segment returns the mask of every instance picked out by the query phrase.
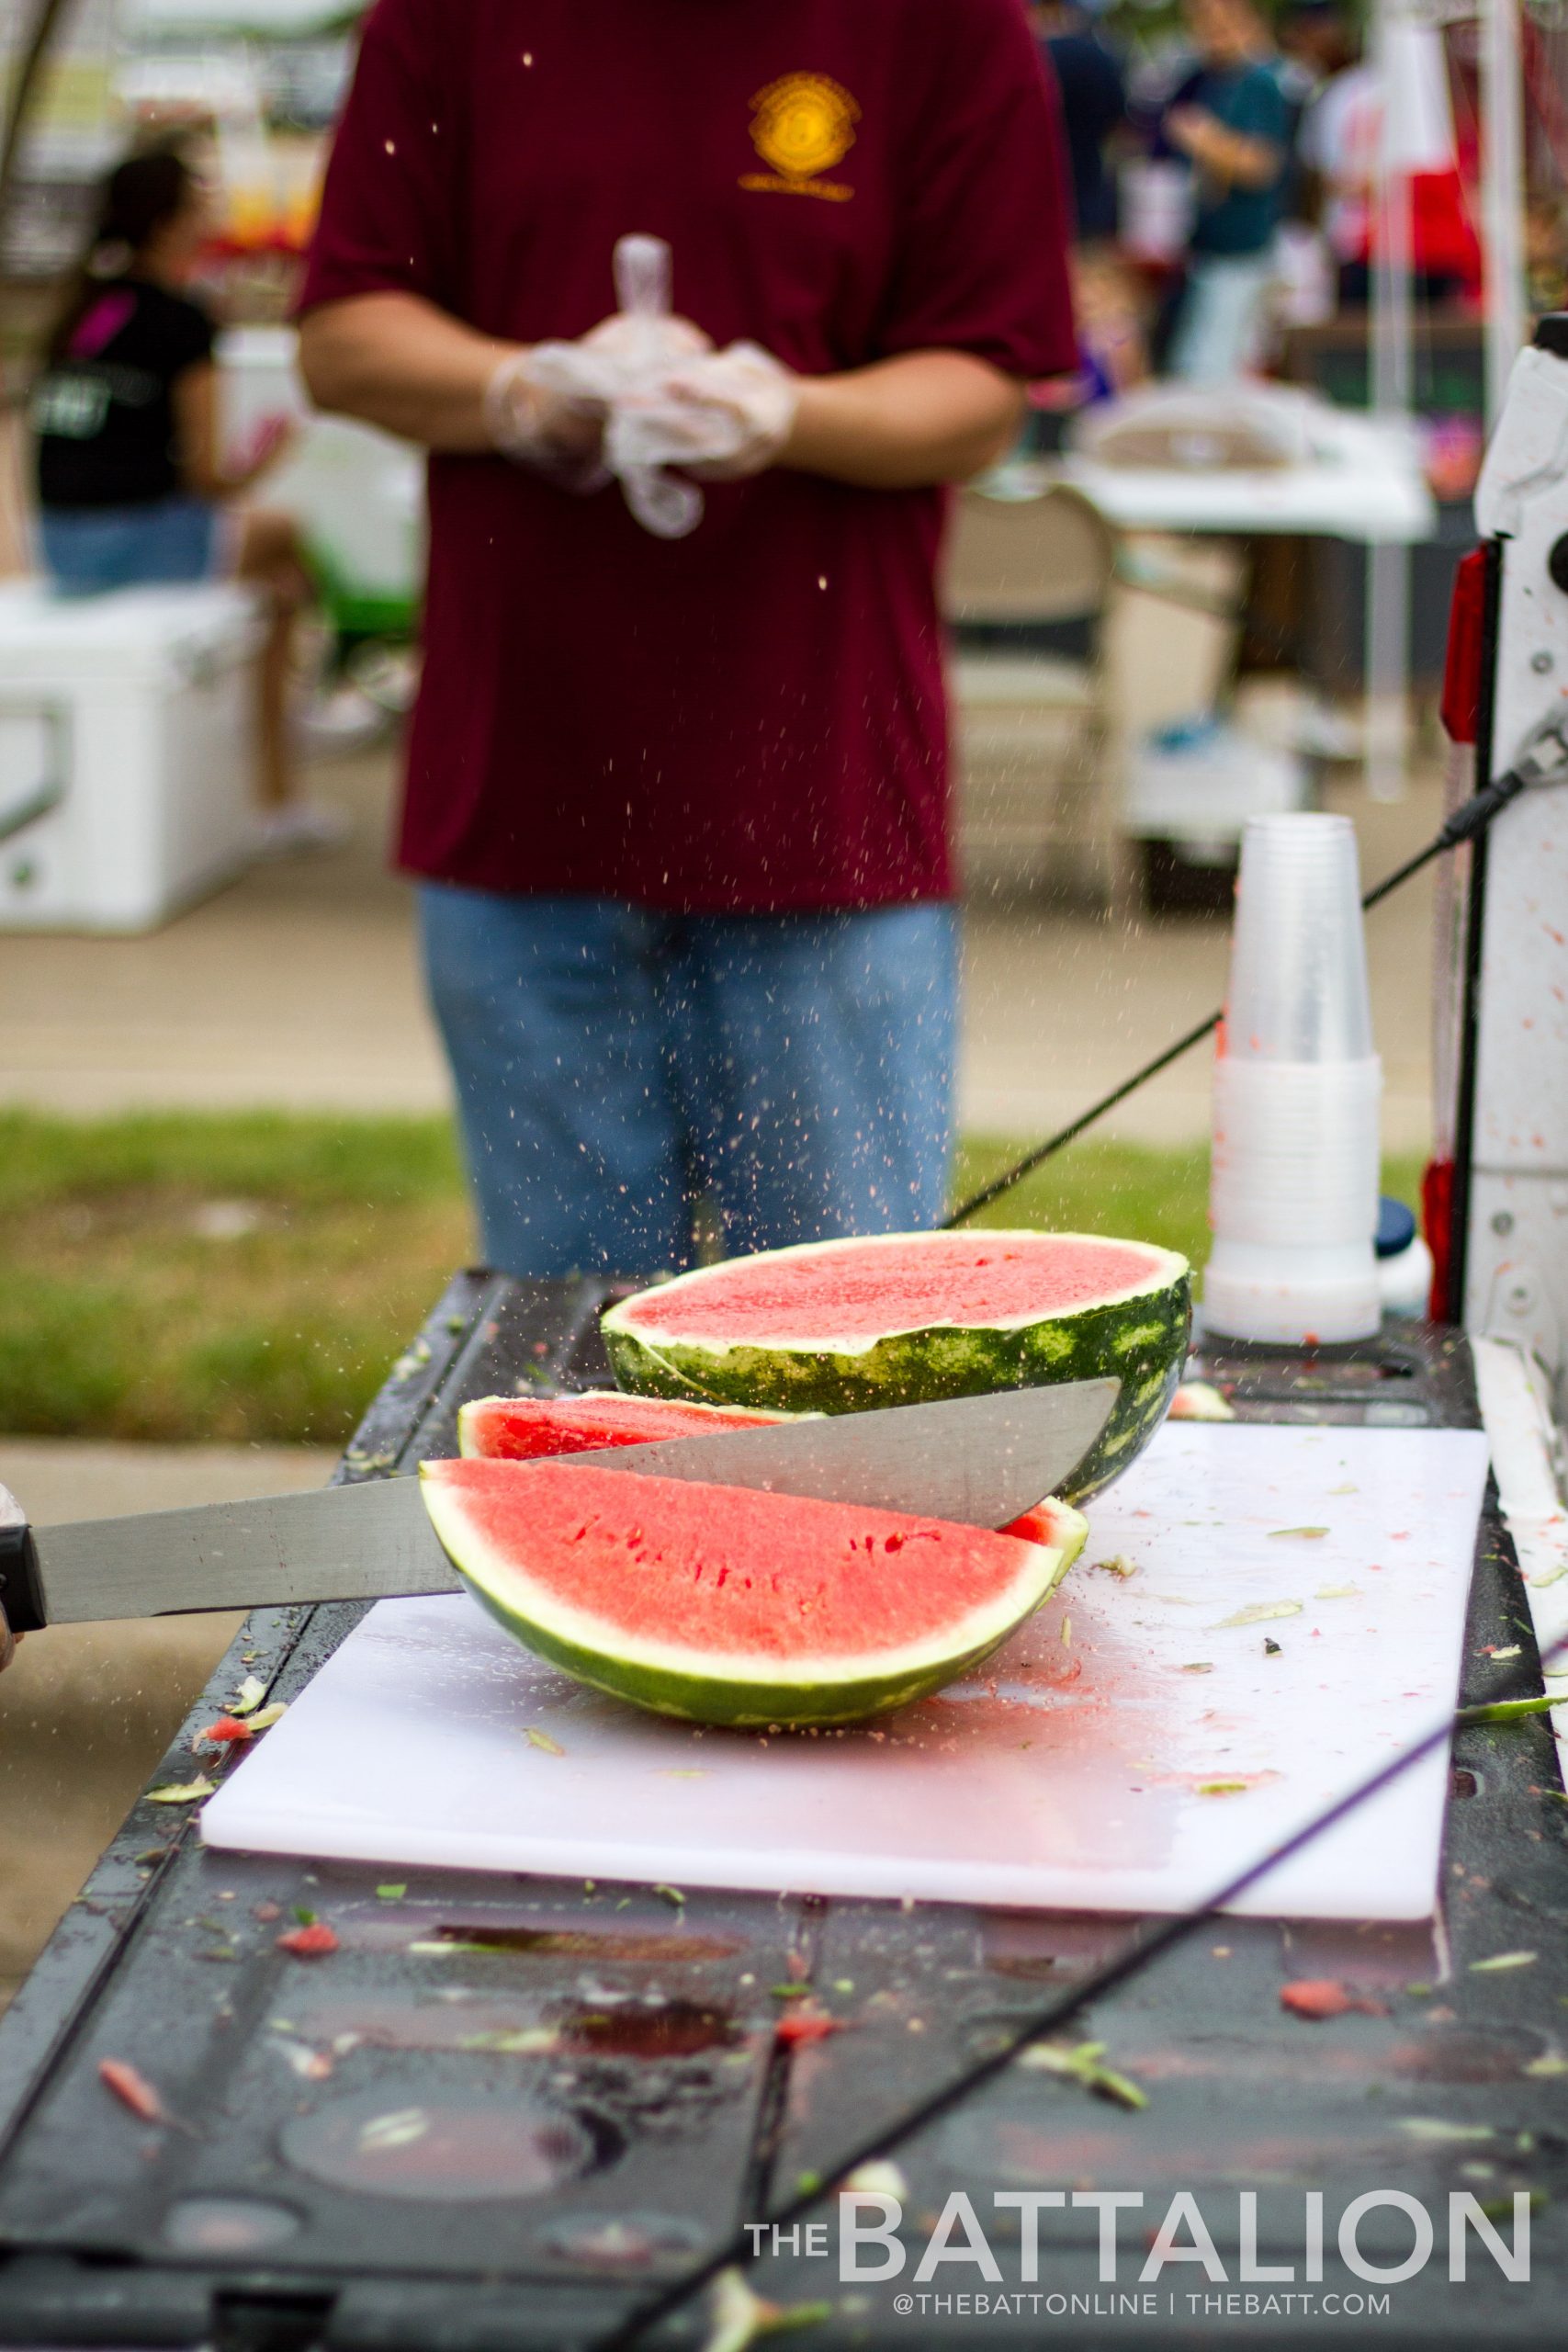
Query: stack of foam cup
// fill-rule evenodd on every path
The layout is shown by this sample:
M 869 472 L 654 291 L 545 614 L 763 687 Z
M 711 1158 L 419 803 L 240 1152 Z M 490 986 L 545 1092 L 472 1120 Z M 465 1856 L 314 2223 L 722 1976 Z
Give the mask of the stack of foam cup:
M 1241 858 L 1229 993 L 1214 1065 L 1211 1212 L 1214 1240 L 1205 1276 L 1203 1315 L 1206 1328 L 1235 1338 L 1302 1346 L 1348 1341 L 1377 1331 L 1381 1310 L 1374 1244 L 1379 1211 L 1381 1065 L 1372 1046 L 1357 846 L 1350 820 L 1334 814 L 1289 814 L 1255 818 L 1247 824 Z

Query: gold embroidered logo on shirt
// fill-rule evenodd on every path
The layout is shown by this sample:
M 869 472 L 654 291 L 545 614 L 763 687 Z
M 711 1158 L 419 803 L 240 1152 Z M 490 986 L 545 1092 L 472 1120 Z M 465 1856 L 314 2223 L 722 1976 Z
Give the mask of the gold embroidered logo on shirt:
M 798 194 L 841 203 L 855 193 L 851 187 L 817 176 L 840 163 L 854 142 L 854 124 L 860 118 L 860 107 L 846 90 L 825 75 L 795 72 L 773 82 L 754 96 L 750 135 L 759 154 L 773 171 L 743 175 L 739 185 L 750 190 Z

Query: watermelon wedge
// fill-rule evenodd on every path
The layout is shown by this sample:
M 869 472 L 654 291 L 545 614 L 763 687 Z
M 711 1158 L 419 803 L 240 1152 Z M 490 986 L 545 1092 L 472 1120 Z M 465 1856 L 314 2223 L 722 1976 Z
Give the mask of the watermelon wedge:
M 743 1727 L 831 1725 L 864 1721 L 928 1694 L 987 1657 L 1044 1600 L 1081 1549 L 1087 1524 L 1071 1508 L 1050 1502 L 1028 1515 L 1028 1538 L 856 1507 L 553 1461 L 517 1463 L 468 1459 L 423 1464 L 421 1487 L 435 1533 L 468 1589 L 519 1642 L 582 1681 L 648 1710 L 702 1723 Z
M 525 1461 L 776 1422 L 791 1418 L 784 1414 L 680 1400 L 631 1396 L 616 1391 L 592 1391 L 562 1396 L 494 1396 L 470 1401 L 458 1413 L 459 1451 L 463 1456 Z
M 625 1300 L 604 1317 L 601 1329 L 619 1383 L 637 1393 L 784 1410 L 842 1412 L 1106 1375 L 1122 1379 L 1122 1397 L 1067 1499 L 1083 1501 L 1126 1467 L 1162 1420 L 1184 1364 L 1190 1325 L 1190 1267 L 1179 1254 L 1150 1245 L 1107 1238 L 1019 1231 L 893 1235 L 803 1245 L 705 1267 Z

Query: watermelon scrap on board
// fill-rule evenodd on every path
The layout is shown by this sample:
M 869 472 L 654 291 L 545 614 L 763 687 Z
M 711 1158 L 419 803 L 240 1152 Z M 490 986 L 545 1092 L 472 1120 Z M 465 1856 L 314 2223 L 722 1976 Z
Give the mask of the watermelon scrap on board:
M 1190 1319 L 1190 1266 L 1176 1251 L 1104 1237 L 989 1230 L 894 1235 L 807 1244 L 705 1266 L 627 1298 L 605 1313 L 601 1329 L 618 1382 L 637 1394 L 792 1411 L 854 1411 L 1111 1375 L 1122 1380 L 1122 1396 L 1066 1499 L 1083 1501 L 1125 1469 L 1163 1420 L 1185 1363 Z
M 680 1400 L 631 1396 L 618 1391 L 589 1391 L 560 1396 L 492 1396 L 467 1402 L 458 1412 L 459 1453 L 470 1458 L 528 1460 L 782 1422 L 795 1417 L 778 1412 Z
M 650 1711 L 700 1723 L 765 1729 L 857 1724 L 928 1695 L 983 1660 L 1049 1595 L 1083 1546 L 1088 1526 L 1070 1507 L 1049 1501 L 1026 1516 L 1029 1535 L 1002 1533 L 889 1511 L 556 1461 L 517 1463 L 468 1458 L 423 1464 L 421 1487 L 436 1535 L 468 1589 L 517 1641 L 581 1681 Z

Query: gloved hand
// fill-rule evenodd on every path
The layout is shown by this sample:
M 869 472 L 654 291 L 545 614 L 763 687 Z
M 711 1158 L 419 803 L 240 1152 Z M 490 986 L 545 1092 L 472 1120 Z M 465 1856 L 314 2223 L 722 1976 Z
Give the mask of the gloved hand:
M 616 401 L 648 383 L 668 366 L 685 362 L 712 350 L 711 340 L 699 327 L 670 311 L 671 254 L 662 240 L 630 235 L 617 243 L 613 266 L 619 310 L 575 342 L 542 342 L 501 362 L 486 392 L 485 412 L 491 440 L 505 454 L 547 473 L 561 486 L 582 492 L 600 489 L 611 475 L 601 456 L 604 423 Z
M 673 314 L 620 311 L 604 319 L 571 348 L 606 362 L 620 379 L 615 390 L 623 390 L 652 370 L 667 365 L 678 365 L 713 350 L 712 339 L 692 321 Z
M 550 379 L 541 380 L 535 365 L 537 354 L 573 346 L 540 345 L 510 353 L 493 370 L 483 394 L 484 422 L 491 445 L 504 456 L 547 476 L 560 487 L 585 494 L 603 486 L 609 477 L 601 454 L 606 402 L 584 394 L 563 393 Z
M 614 465 L 619 456 L 648 465 L 676 466 L 700 480 L 732 481 L 754 475 L 772 464 L 789 439 L 800 397 L 799 379 L 761 346 L 747 341 L 670 367 L 648 397 L 630 396 L 617 407 L 610 429 Z
M 502 362 L 487 393 L 486 414 L 494 445 L 571 490 L 590 492 L 618 476 L 631 513 L 653 534 L 669 539 L 686 536 L 701 520 L 704 495 L 693 479 L 736 480 L 759 472 L 773 461 L 789 439 L 800 395 L 799 379 L 760 346 L 742 341 L 716 353 L 704 332 L 670 311 L 671 254 L 662 240 L 636 234 L 618 241 L 612 264 L 620 310 L 576 343 L 541 343 Z

